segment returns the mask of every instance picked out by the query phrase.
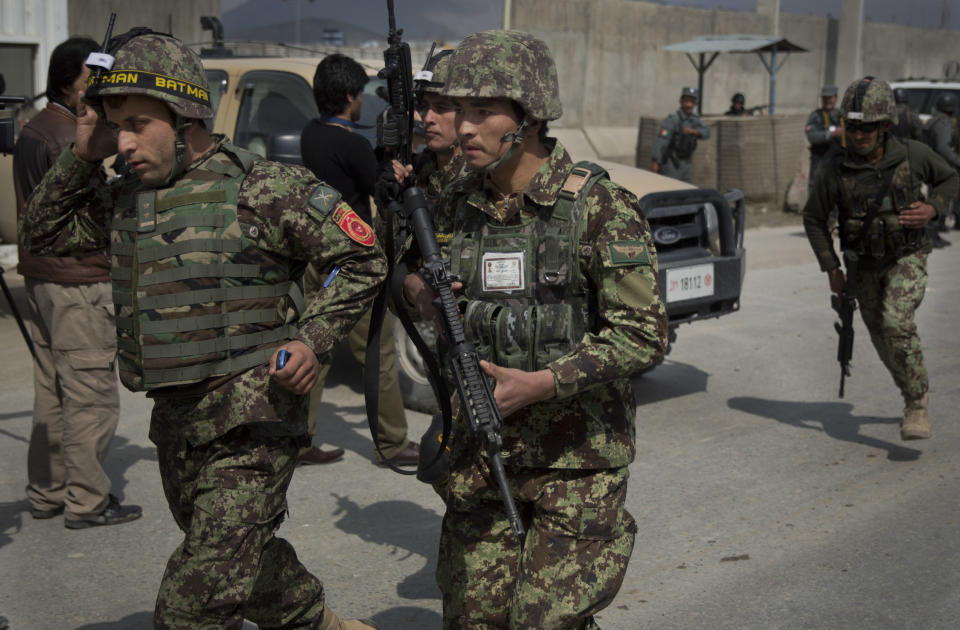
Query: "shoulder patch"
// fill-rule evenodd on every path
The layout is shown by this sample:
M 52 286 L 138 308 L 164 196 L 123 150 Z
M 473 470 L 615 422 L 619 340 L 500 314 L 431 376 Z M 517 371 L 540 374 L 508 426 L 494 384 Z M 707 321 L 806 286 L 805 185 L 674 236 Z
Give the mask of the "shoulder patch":
M 627 265 L 650 264 L 650 258 L 645 244 L 640 241 L 613 241 L 609 243 L 609 251 L 611 263 L 615 266 Z
M 669 131 L 665 128 L 661 128 L 660 132 L 660 136 L 663 137 L 667 136 L 669 133 Z
M 319 212 L 323 216 L 328 216 L 331 211 L 338 206 L 341 196 L 335 189 L 324 184 L 320 184 L 315 189 L 311 195 L 309 201 L 309 205 Z
M 346 235 L 354 241 L 362 245 L 369 247 L 373 247 L 375 240 L 374 230 L 364 221 L 359 217 L 353 209 L 345 205 L 339 205 L 330 217 L 342 229 Z

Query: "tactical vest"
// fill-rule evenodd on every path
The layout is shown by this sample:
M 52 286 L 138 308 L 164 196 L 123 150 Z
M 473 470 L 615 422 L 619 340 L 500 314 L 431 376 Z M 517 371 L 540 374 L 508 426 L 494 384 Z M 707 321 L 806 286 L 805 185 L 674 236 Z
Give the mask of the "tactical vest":
M 505 226 L 473 208 L 462 198 L 456 210 L 452 240 L 449 252 L 452 273 L 462 278 L 466 300 L 465 325 L 469 339 L 476 345 L 480 355 L 501 366 L 533 371 L 545 368 L 548 363 L 572 351 L 588 331 L 594 329 L 596 320 L 580 270 L 580 258 L 590 258 L 592 247 L 581 242 L 583 205 L 588 191 L 606 172 L 595 164 L 581 162 L 574 166 L 553 207 L 538 216 L 522 215 L 519 225 Z
M 879 188 L 891 175 L 888 169 L 882 173 L 883 183 L 870 186 L 862 182 L 858 176 L 859 171 L 841 166 L 838 170 L 844 209 L 841 231 L 844 247 L 853 246 L 863 261 L 869 264 L 871 259 L 876 262 L 889 261 L 922 249 L 928 246 L 924 229 L 904 229 L 900 224 L 898 211 L 923 198 L 920 184 L 911 174 L 909 156 L 894 167 L 890 183 L 880 200 L 880 208 L 865 230 L 864 223 L 880 192 Z
M 259 227 L 238 214 L 238 195 L 244 179 L 259 157 L 224 142 L 213 156 L 178 180 L 174 187 L 159 190 L 133 191 L 119 195 L 111 224 L 112 276 L 117 317 L 119 373 L 123 384 L 133 391 L 196 383 L 211 377 L 233 374 L 267 362 L 276 347 L 296 334 L 296 318 L 303 309 L 300 266 L 273 256 L 257 247 Z

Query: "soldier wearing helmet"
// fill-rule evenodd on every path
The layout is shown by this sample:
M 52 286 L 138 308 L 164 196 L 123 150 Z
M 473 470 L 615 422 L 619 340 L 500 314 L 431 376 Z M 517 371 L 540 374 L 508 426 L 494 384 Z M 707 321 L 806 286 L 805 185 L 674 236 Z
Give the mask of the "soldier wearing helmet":
M 451 97 L 442 94 L 452 49 L 441 51 L 433 55 L 415 77 L 415 84 L 418 113 L 421 121 L 424 146 L 414 166 L 417 184 L 423 191 L 428 201 L 435 206 L 438 202 L 444 190 L 462 177 L 465 163 L 463 154 L 460 150 L 454 121 L 455 110 Z
M 738 92 L 733 95 L 730 107 L 724 115 L 731 116 L 741 116 L 746 114 L 745 105 L 745 98 L 744 94 Z
M 805 126 L 805 133 L 809 144 L 810 158 L 808 173 L 808 194 L 812 189 L 813 183 L 820 165 L 829 153 L 842 151 L 845 146 L 845 139 L 842 120 L 839 111 L 836 107 L 838 88 L 834 85 L 824 85 L 820 92 L 821 107 L 810 113 Z
M 436 577 L 443 597 L 444 627 L 517 627 L 530 628 L 597 627 L 592 615 L 610 603 L 623 581 L 637 526 L 624 506 L 628 468 L 635 454 L 634 425 L 636 410 L 628 376 L 660 361 L 665 346 L 666 322 L 656 280 L 656 256 L 649 230 L 634 195 L 610 181 L 600 166 L 574 162 L 559 141 L 548 136 L 547 123 L 562 115 L 555 63 L 544 41 L 520 31 L 485 31 L 466 37 L 450 58 L 443 93 L 455 103 L 457 136 L 470 172 L 464 182 L 440 200 L 437 222 L 451 227 L 448 252 L 453 272 L 463 279 L 462 295 L 467 333 L 485 359 L 480 366 L 496 382 L 494 396 L 503 417 L 502 448 L 507 478 L 527 532 L 521 542 L 512 537 L 498 487 L 487 474 L 481 443 L 458 416 L 453 429 L 449 476 L 434 485 L 446 503 Z M 433 295 L 418 274 L 409 274 L 404 283 L 406 297 L 427 320 L 434 319 Z
M 697 89 L 688 86 L 681 89 L 680 108 L 668 115 L 662 123 L 654 144 L 651 167 L 654 172 L 692 183 L 692 156 L 696 149 L 698 139 L 709 139 L 711 130 L 702 121 L 695 111 L 699 97 Z
M 927 257 L 932 249 L 924 227 L 946 209 L 958 191 L 958 173 L 925 144 L 911 140 L 900 141 L 889 131 L 898 118 L 890 84 L 869 76 L 853 82 L 846 91 L 841 106 L 847 137 L 846 151 L 822 165 L 804 212 L 804 227 L 821 269 L 828 274 L 830 290 L 841 295 L 848 282 L 833 246 L 827 218 L 834 207 L 838 208 L 841 247 L 857 255 L 856 295 L 860 310 L 877 352 L 891 374 L 905 402 L 900 438 L 906 440 L 930 438 L 932 432 L 927 412 L 928 379 L 914 317 L 926 289 Z
M 909 104 L 908 94 L 905 88 L 894 88 L 894 98 L 896 103 L 897 113 L 897 123 L 891 127 L 891 132 L 900 140 L 908 139 L 917 140 L 922 140 L 923 132 L 923 124 L 918 114 Z
M 156 601 L 154 628 L 240 627 L 245 617 L 264 627 L 283 627 L 295 618 L 299 627 L 366 628 L 366 623 L 341 621 L 325 606 L 323 586 L 297 559 L 290 544 L 274 535 L 286 512 L 286 495 L 299 445 L 306 439 L 306 394 L 317 377 L 318 355 L 330 352 L 369 305 L 385 273 L 385 261 L 371 230 L 335 192 L 302 168 L 266 161 L 207 131 L 203 120 L 213 116 L 203 68 L 197 55 L 175 38 L 143 28 L 113 38 L 107 50 L 88 59 L 98 65 L 89 83 L 74 145 L 63 153 L 32 195 L 23 220 L 29 228 L 24 246 L 42 256 L 109 248 L 115 306 L 120 379 L 129 390 L 146 391 L 154 400 L 150 430 L 169 507 L 186 538 L 168 561 Z M 338 266 L 342 270 L 323 298 L 304 303 L 300 283 L 308 261 L 324 270 Z M 100 176 L 100 161 L 118 152 L 127 165 L 118 178 L 105 183 Z M 287 351 L 286 365 L 277 365 L 279 352 Z

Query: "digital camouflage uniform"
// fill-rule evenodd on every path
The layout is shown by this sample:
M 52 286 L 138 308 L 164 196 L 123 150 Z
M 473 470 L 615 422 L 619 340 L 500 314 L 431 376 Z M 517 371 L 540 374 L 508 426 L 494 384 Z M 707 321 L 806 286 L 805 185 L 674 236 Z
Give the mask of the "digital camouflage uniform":
M 958 174 L 924 144 L 909 139 L 902 143 L 890 134 L 879 131 L 885 149 L 879 163 L 874 166 L 848 146 L 843 156 L 824 162 L 804 211 L 804 224 L 807 235 L 822 270 L 827 272 L 840 267 L 828 226 L 828 215 L 834 206 L 839 208 L 843 248 L 853 248 L 858 254 L 857 297 L 861 313 L 881 360 L 890 372 L 905 401 L 905 413 L 922 405 L 925 414 L 928 379 L 914 317 L 924 294 L 927 280 L 926 261 L 931 247 L 924 229 L 903 229 L 898 222 L 898 211 L 919 200 L 925 201 L 942 213 L 948 199 L 955 197 L 958 189 Z M 844 99 L 844 110 L 863 115 L 863 122 L 890 120 L 895 113 L 889 87 L 885 82 L 874 79 L 867 96 L 860 95 L 862 105 L 848 104 L 856 96 L 850 94 L 860 82 L 854 82 Z M 871 206 L 884 190 L 880 209 L 866 230 L 864 223 Z M 929 188 L 925 196 L 921 188 L 924 184 Z
M 652 160 L 661 166 L 660 174 L 692 183 L 693 170 L 692 165 L 692 155 L 695 150 L 697 139 L 704 140 L 710 138 L 710 130 L 695 111 L 688 116 L 681 109 L 677 109 L 666 117 L 663 121 L 654 143 Z M 682 142 L 684 128 L 692 128 L 697 130 L 700 134 L 699 138 L 685 140 L 693 146 L 688 151 L 678 148 L 678 142 Z
M 521 542 L 514 535 L 479 440 L 458 415 L 453 428 L 449 479 L 437 488 L 446 503 L 436 578 L 443 594 L 444 628 L 597 628 L 593 615 L 611 603 L 623 581 L 637 526 L 625 507 L 628 467 L 635 455 L 635 400 L 628 376 L 661 359 L 666 332 L 665 310 L 659 298 L 653 242 L 635 196 L 605 178 L 583 191 L 582 217 L 564 223 L 551 214 L 572 205 L 559 200 L 574 164 L 560 143 L 550 139 L 545 146 L 551 154 L 524 189 L 506 199 L 492 190 L 485 172 L 474 172 L 457 193 L 442 200 L 441 215 L 452 218 L 451 271 L 463 278 L 468 335 L 495 364 L 552 371 L 557 398 L 523 408 L 503 420 L 501 450 L 508 480 L 527 534 Z M 491 31 L 468 36 L 453 55 L 445 93 L 456 98 L 482 96 L 515 98 L 533 120 L 553 120 L 561 115 L 553 63 L 545 44 L 529 35 L 513 31 Z M 528 283 L 523 290 L 506 293 L 483 287 L 483 252 L 513 252 Z M 483 317 L 471 321 L 470 312 L 499 307 L 499 342 L 482 335 Z M 537 320 L 543 335 L 535 342 L 517 326 L 522 312 Z M 501 63 L 508 64 L 515 91 L 498 84 L 491 70 Z M 586 331 L 572 340 L 563 340 L 563 324 Z M 572 303 L 584 307 L 568 318 L 556 314 Z M 506 338 L 532 349 L 521 353 Z
M 386 264 L 371 231 L 335 193 L 302 168 L 264 161 L 215 135 L 213 150 L 176 170 L 171 184 L 148 189 L 132 171 L 107 185 L 95 167 L 66 150 L 31 197 L 24 221 L 33 225 L 27 247 L 39 255 L 58 255 L 110 246 L 122 382 L 132 390 L 147 389 L 154 402 L 149 435 L 157 446 L 161 480 L 172 515 L 186 537 L 169 559 L 157 599 L 154 628 L 186 630 L 241 627 L 245 617 L 265 628 L 323 628 L 331 616 L 325 613 L 323 585 L 298 560 L 290 544 L 274 535 L 287 511 L 285 494 L 293 472 L 298 447 L 306 438 L 307 398 L 290 393 L 268 375 L 267 360 L 277 347 L 292 338 L 302 342 L 319 355 L 329 352 L 365 310 L 381 284 Z M 171 37 L 141 34 L 116 52 L 116 64 L 103 80 L 120 93 L 125 80 L 151 69 L 190 80 L 206 91 L 199 59 Z M 322 269 L 340 265 L 338 280 L 305 307 L 298 298 L 298 283 L 308 260 Z M 179 118 L 202 112 L 172 108 Z

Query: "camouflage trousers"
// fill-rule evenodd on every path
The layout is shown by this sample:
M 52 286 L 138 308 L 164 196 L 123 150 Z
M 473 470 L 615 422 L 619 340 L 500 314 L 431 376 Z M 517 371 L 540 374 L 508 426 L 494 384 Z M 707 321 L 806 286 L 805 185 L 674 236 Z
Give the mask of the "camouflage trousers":
M 157 441 L 160 473 L 169 508 L 186 537 L 170 557 L 159 588 L 154 617 L 154 628 L 168 630 L 241 629 L 245 617 L 262 628 L 318 628 L 324 611 L 324 585 L 300 563 L 291 544 L 275 535 L 286 513 L 286 491 L 293 474 L 298 446 L 297 437 L 260 437 L 242 426 L 209 443 L 195 446 L 176 436 Z M 175 412 L 178 406 L 159 399 L 154 410 L 154 423 L 163 412 Z
M 928 390 L 928 378 L 923 358 L 921 343 L 914 320 L 914 315 L 924 296 L 927 282 L 927 253 L 917 252 L 897 259 L 894 264 L 877 269 L 859 269 L 857 276 L 857 297 L 862 317 L 881 360 L 891 374 L 905 401 L 919 400 Z
M 526 532 L 523 542 L 518 542 L 511 529 L 496 484 L 491 479 L 485 461 L 476 461 L 465 469 L 454 469 L 446 486 L 438 489 L 446 502 L 438 560 L 437 581 L 443 596 L 443 627 L 447 630 L 474 629 L 531 629 L 546 630 L 599 628 L 592 616 L 610 604 L 621 586 L 633 546 L 637 526 L 625 506 L 628 469 L 576 470 L 507 468 L 508 476 Z

